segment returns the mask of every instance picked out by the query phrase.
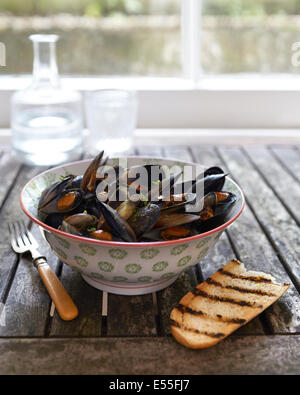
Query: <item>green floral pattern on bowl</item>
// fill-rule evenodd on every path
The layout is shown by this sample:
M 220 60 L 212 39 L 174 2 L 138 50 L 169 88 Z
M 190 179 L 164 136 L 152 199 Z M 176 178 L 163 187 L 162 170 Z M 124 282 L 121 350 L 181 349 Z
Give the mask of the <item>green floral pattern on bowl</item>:
M 127 256 L 127 252 L 125 250 L 119 249 L 110 249 L 109 252 L 109 254 L 112 258 L 121 260 L 125 258 Z
M 159 253 L 159 250 L 154 248 L 149 248 L 142 251 L 141 250 L 140 257 L 143 259 L 147 259 L 147 260 L 155 258 Z
M 58 242 L 63 248 L 68 249 L 70 248 L 70 244 L 67 240 L 63 239 L 58 236 L 55 236 Z
M 180 266 L 185 266 L 192 258 L 193 257 L 189 255 L 184 257 L 183 257 L 178 261 L 177 266 L 182 267 Z
M 64 259 L 64 260 L 68 258 L 67 254 L 60 248 L 59 247 L 55 247 L 54 249 L 56 253 L 57 253 L 60 258 Z
M 82 267 L 87 267 L 88 265 L 88 261 L 82 257 L 80 256 L 74 256 L 74 258 L 77 264 Z
M 125 267 L 125 271 L 128 273 L 139 273 L 141 271 L 142 267 L 141 265 L 137 264 L 127 264 Z
M 160 272 L 164 270 L 164 269 L 168 267 L 168 262 L 166 261 L 161 261 L 156 263 L 155 263 L 152 268 L 153 271 L 156 272 Z
M 84 244 L 79 244 L 79 247 L 82 252 L 90 256 L 95 256 L 96 254 L 96 249 L 94 247 Z
M 101 271 L 108 272 L 112 272 L 114 268 L 114 265 L 108 262 L 104 261 L 100 261 L 99 263 L 98 261 L 98 266 Z
M 59 259 L 79 271 L 88 278 L 102 283 L 115 284 L 116 288 L 119 283 L 121 288 L 126 290 L 126 286 L 133 288 L 135 283 L 140 290 L 147 289 L 150 293 L 152 284 L 167 283 L 168 279 L 176 278 L 182 271 L 191 266 L 196 264 L 205 257 L 221 235 L 222 231 L 207 236 L 203 235 L 193 240 L 184 240 L 167 244 L 158 244 L 144 243 L 135 247 L 127 246 L 125 242 L 115 244 L 78 240 L 70 235 L 58 234 L 48 231 L 44 231 L 45 237 Z M 70 165 L 66 165 L 47 171 L 29 182 L 22 193 L 22 203 L 33 218 L 36 218 L 39 198 L 45 188 L 67 174 L 83 174 L 89 162 L 77 162 Z M 136 157 L 127 161 L 130 166 L 140 165 L 145 163 L 154 164 L 166 164 L 171 167 L 176 164 L 182 167 L 184 162 L 168 160 L 162 160 L 161 158 L 147 159 Z M 232 181 L 227 179 L 224 188 L 237 194 L 237 206 L 230 215 L 234 216 L 240 209 L 243 198 L 239 189 Z M 117 160 L 113 158 L 108 160 L 108 164 L 117 164 Z
M 184 250 L 188 248 L 188 244 L 184 244 L 176 246 L 172 248 L 171 249 L 171 255 L 177 255 L 181 254 Z

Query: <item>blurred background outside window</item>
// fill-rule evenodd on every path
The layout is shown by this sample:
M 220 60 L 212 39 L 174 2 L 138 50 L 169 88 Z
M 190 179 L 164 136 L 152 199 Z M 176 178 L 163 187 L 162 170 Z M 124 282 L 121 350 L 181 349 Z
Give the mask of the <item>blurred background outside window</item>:
M 28 38 L 31 33 L 55 33 L 60 35 L 60 40 L 57 46 L 57 54 L 60 74 L 84 76 L 110 75 L 115 76 L 184 77 L 185 62 L 187 62 L 185 48 L 196 52 L 198 56 L 189 56 L 196 62 L 193 66 L 199 76 L 244 73 L 299 73 L 299 68 L 293 66 L 291 60 L 291 47 L 294 42 L 300 41 L 300 0 L 132 0 L 0 0 L 0 41 L 6 45 L 6 67 L 0 67 L 0 73 L 5 75 L 30 74 L 32 70 L 32 44 Z M 194 37 L 186 33 L 190 28 Z M 189 7 L 190 14 L 183 15 Z

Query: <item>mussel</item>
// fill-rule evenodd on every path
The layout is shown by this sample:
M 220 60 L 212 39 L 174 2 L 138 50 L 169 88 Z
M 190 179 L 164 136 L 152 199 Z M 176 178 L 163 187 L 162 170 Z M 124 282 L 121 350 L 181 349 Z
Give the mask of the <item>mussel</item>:
M 74 176 L 69 176 L 64 179 L 51 185 L 44 190 L 39 201 L 38 210 L 38 214 L 40 218 L 45 220 L 48 215 L 55 213 L 66 213 L 70 212 L 75 209 L 81 204 L 83 196 L 81 191 L 76 189 L 75 190 L 67 189 L 68 185 L 72 180 Z
M 197 230 L 201 233 L 205 232 L 221 225 L 226 222 L 229 217 L 231 210 L 236 202 L 236 195 L 230 192 L 225 192 L 211 192 L 205 196 L 204 201 L 204 208 L 199 212 L 200 218 L 194 224 Z
M 38 210 L 39 218 L 47 224 L 68 233 L 100 240 L 111 241 L 116 240 L 128 242 L 171 240 L 184 238 L 207 231 L 216 227 L 227 221 L 231 210 L 236 201 L 236 196 L 232 193 L 223 190 L 227 174 L 219 167 L 211 167 L 202 172 L 193 179 L 188 181 L 181 182 L 182 170 L 171 174 L 164 166 L 148 164 L 144 166 L 134 166 L 125 168 L 121 166 L 106 167 L 107 159 L 102 150 L 91 162 L 82 175 L 67 175 L 44 190 L 39 201 Z

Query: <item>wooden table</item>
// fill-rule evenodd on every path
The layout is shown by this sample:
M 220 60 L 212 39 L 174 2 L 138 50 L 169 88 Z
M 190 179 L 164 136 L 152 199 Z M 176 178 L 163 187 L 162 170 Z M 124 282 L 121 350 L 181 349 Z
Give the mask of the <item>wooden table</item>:
M 35 224 L 30 224 L 21 211 L 19 205 L 19 194 L 23 185 L 42 170 L 18 164 L 11 156 L 8 147 L 2 146 L 0 160 L 0 245 L 0 301 L 5 307 L 0 326 L 0 373 L 43 374 L 55 373 L 66 374 L 300 374 L 300 235 L 299 231 L 300 213 L 300 155 L 299 146 L 225 146 L 161 147 L 147 146 L 134 148 L 135 154 L 171 157 L 196 161 L 206 165 L 220 165 L 228 171 L 244 190 L 246 197 L 246 206 L 242 215 L 228 228 L 209 255 L 195 267 L 185 271 L 173 285 L 159 292 L 142 296 L 130 296 L 108 295 L 108 316 L 102 316 L 102 293 L 86 284 L 79 274 L 60 262 L 48 248 Z M 286 294 L 276 303 L 251 322 L 214 347 L 202 350 L 189 350 L 176 343 L 170 334 L 169 315 L 172 308 L 183 295 L 209 276 L 233 257 L 243 261 L 247 268 L 272 273 L 278 280 L 292 284 Z M 8 221 L 19 219 L 21 215 L 40 242 L 50 263 L 78 306 L 81 315 L 72 322 L 63 322 L 56 313 L 51 317 L 49 297 L 36 271 L 26 257 L 19 257 L 11 250 L 7 225 Z

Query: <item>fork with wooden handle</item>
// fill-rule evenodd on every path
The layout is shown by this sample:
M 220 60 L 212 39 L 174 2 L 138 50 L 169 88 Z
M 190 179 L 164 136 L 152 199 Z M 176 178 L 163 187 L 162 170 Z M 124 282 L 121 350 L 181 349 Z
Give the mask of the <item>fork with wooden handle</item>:
M 25 226 L 23 220 L 8 224 L 11 237 L 11 245 L 14 251 L 19 254 L 27 252 L 30 252 L 32 256 L 34 265 L 37 269 L 46 288 L 61 318 L 66 321 L 72 320 L 78 316 L 78 309 L 52 269 L 47 262 L 46 258 L 38 250 L 38 243 L 30 232 Z

